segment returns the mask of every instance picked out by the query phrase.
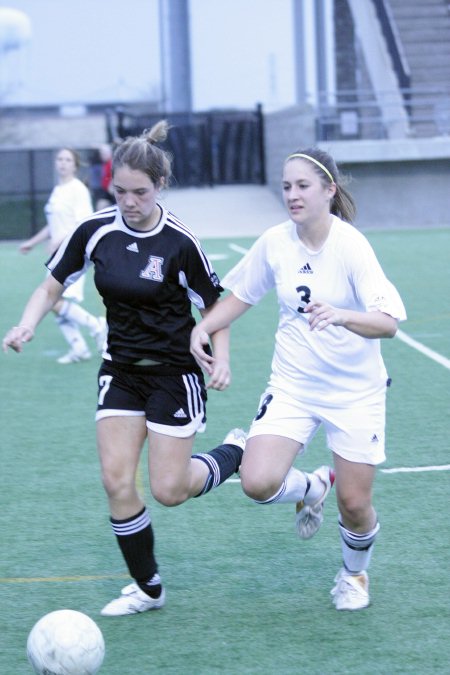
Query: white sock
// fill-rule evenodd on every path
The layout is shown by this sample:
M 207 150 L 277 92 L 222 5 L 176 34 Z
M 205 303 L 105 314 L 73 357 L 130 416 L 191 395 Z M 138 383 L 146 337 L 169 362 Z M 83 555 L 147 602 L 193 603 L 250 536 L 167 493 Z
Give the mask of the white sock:
M 77 325 L 57 315 L 56 321 L 64 337 L 71 349 L 77 354 L 81 354 L 89 351 L 88 346 Z
M 98 318 L 91 314 L 80 306 L 72 302 L 64 301 L 61 311 L 59 316 L 69 321 L 85 327 L 87 328 L 91 335 L 95 335 L 100 329 Z
M 256 502 L 261 504 L 280 503 L 297 503 L 305 499 L 305 503 L 315 503 L 324 493 L 324 485 L 318 476 L 300 471 L 292 467 L 289 471 L 282 485 L 276 494 L 266 500 Z
M 374 543 L 380 527 L 378 521 L 372 530 L 366 533 L 361 534 L 352 532 L 345 528 L 340 519 L 339 526 L 344 567 L 352 574 L 356 575 L 369 567 Z

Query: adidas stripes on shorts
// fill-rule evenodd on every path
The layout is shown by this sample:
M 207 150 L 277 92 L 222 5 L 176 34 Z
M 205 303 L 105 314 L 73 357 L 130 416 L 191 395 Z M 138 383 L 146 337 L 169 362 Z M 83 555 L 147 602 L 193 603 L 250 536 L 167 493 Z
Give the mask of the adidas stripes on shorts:
M 145 416 L 147 427 L 151 430 L 172 436 L 184 438 L 205 430 L 206 424 L 206 406 L 207 395 L 203 375 L 195 373 L 171 374 L 154 374 L 149 367 L 118 365 L 104 361 L 99 369 L 98 378 L 98 398 L 96 420 L 114 416 Z

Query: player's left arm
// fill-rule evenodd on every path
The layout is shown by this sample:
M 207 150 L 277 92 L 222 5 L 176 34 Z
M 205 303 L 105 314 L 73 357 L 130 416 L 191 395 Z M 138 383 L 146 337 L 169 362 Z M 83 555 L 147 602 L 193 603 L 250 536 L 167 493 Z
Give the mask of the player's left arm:
M 312 297 L 304 311 L 309 314 L 310 330 L 322 330 L 329 325 L 340 326 L 362 337 L 371 339 L 388 338 L 394 337 L 398 328 L 398 322 L 406 318 L 405 310 L 397 290 L 387 278 L 372 248 L 367 240 L 363 238 L 347 254 L 346 264 L 349 270 L 349 279 L 352 286 L 356 289 L 361 309 L 338 308 Z
M 203 365 L 210 378 L 206 387 L 222 391 L 230 385 L 231 379 L 230 361 L 229 357 L 230 343 L 230 330 L 228 326 L 215 331 L 210 336 L 210 340 L 212 349 L 212 353 L 208 354 L 209 350 L 209 340 L 204 346 L 204 355 L 207 360 Z M 214 303 L 210 308 L 200 310 L 202 321 L 209 314 L 216 303 Z M 207 362 L 207 367 L 204 366 Z
M 368 312 L 346 309 L 341 309 L 319 301 L 313 300 L 305 307 L 305 313 L 309 314 L 308 320 L 311 330 L 322 330 L 329 325 L 341 326 L 358 335 L 365 338 L 390 338 L 394 337 L 397 331 L 398 323 L 397 319 L 384 312 L 377 310 Z

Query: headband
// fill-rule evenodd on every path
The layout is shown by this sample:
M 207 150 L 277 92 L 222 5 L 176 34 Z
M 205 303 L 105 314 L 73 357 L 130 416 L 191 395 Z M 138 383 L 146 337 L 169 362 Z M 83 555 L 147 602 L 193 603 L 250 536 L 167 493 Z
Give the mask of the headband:
M 317 165 L 329 178 L 331 182 L 331 183 L 335 183 L 335 179 L 334 181 L 332 174 L 330 172 L 324 165 L 314 158 L 306 154 L 300 153 L 294 153 L 288 156 L 286 161 L 290 160 L 292 158 L 304 158 L 309 160 Z

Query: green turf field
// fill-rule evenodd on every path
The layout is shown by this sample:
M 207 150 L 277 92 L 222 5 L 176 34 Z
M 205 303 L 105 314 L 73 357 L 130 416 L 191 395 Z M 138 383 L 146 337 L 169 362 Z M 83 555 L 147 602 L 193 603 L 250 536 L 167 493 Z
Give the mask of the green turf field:
M 0 355 L 2 424 L 0 592 L 1 596 L 0 675 L 25 675 L 31 672 L 24 650 L 29 630 L 44 613 L 64 607 L 83 611 L 98 623 L 106 641 L 105 675 L 245 675 L 336 675 L 450 674 L 450 519 L 449 514 L 450 466 L 450 230 L 373 232 L 368 235 L 389 277 L 398 286 L 410 318 L 400 328 L 429 351 L 427 355 L 398 338 L 384 342 L 384 355 L 393 383 L 388 399 L 387 460 L 379 472 L 374 497 L 382 527 L 370 568 L 372 607 L 357 613 L 337 613 L 328 596 L 341 560 L 334 495 L 327 501 L 325 522 L 319 534 L 309 542 L 301 542 L 294 533 L 292 506 L 259 507 L 243 496 L 238 482 L 229 482 L 208 496 L 171 509 L 156 504 L 149 494 L 144 460 L 139 479 L 152 515 L 160 569 L 167 591 L 167 606 L 161 611 L 117 619 L 101 618 L 99 611 L 129 580 L 109 525 L 106 502 L 100 482 L 94 439 L 95 380 L 98 360 L 64 367 L 54 362 L 66 347 L 53 319 L 47 316 L 23 354 Z M 197 450 L 208 450 L 232 427 L 249 425 L 268 377 L 277 309 L 272 295 L 232 326 L 233 385 L 225 392 L 210 393 L 207 432 L 197 438 Z M 12 242 L 0 244 L 1 303 L 0 336 L 17 321 L 30 290 L 44 277 L 42 248 L 22 257 Z M 248 248 L 250 239 L 204 241 L 220 276 L 241 257 L 230 244 Z M 297 466 L 310 470 L 330 460 L 320 433 Z M 101 313 L 101 304 L 89 279 L 86 308 Z M 385 469 L 422 469 L 387 473 Z

